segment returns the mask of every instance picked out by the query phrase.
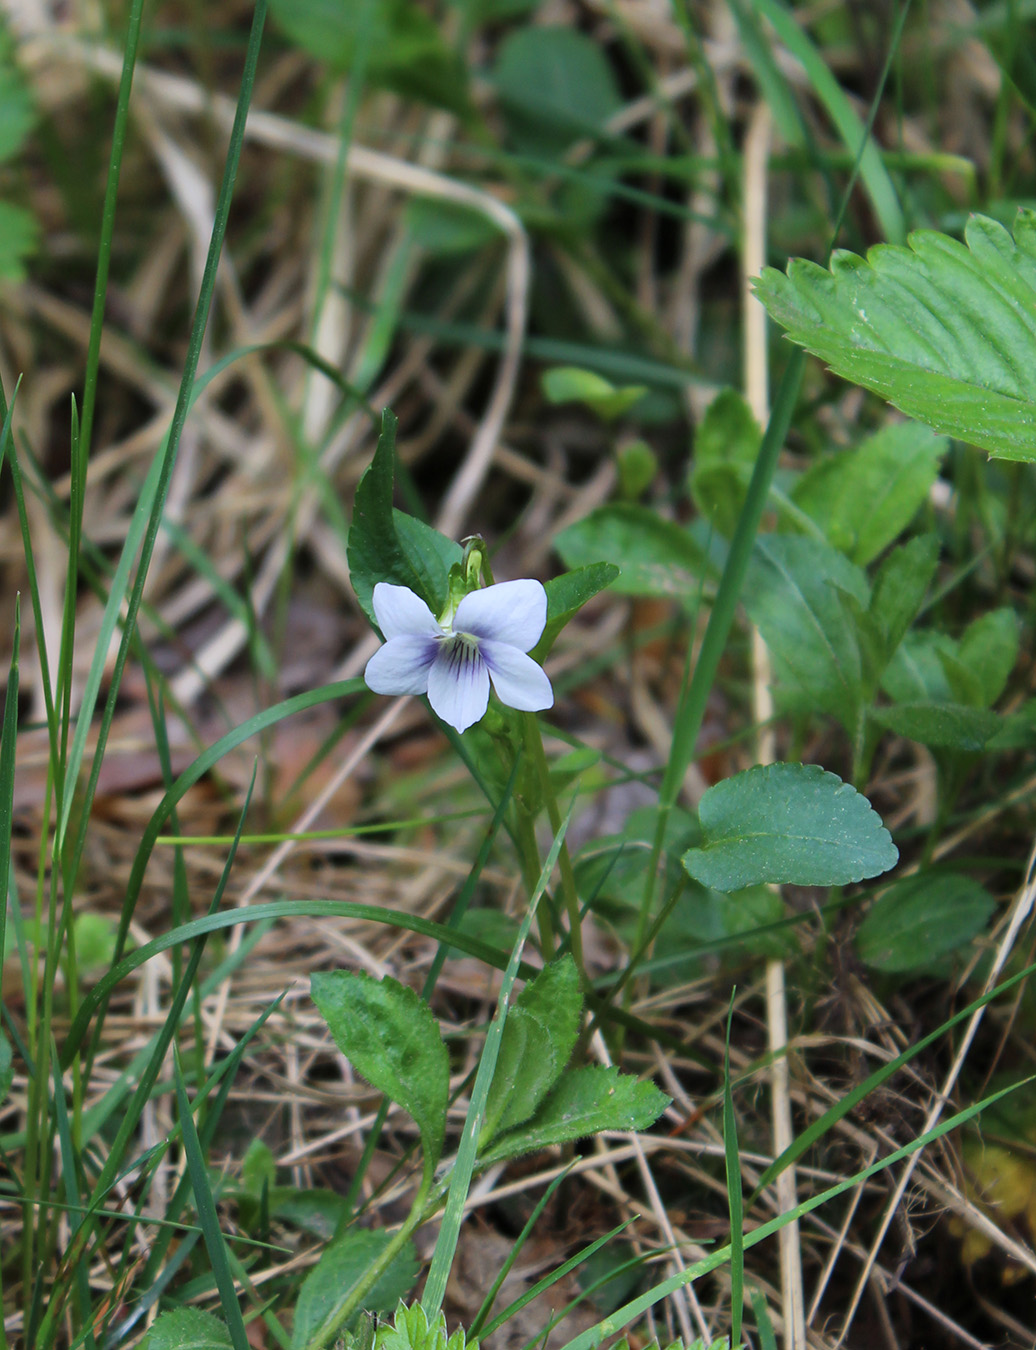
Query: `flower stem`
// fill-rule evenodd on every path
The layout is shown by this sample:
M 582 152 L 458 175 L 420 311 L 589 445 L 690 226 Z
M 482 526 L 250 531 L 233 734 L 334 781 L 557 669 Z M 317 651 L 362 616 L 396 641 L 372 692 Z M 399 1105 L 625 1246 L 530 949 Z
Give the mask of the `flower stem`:
M 552 830 L 556 836 L 561 826 L 561 816 L 551 781 L 538 720 L 534 713 L 523 713 L 523 726 L 524 748 L 535 773 L 542 802 L 546 808 Z M 563 896 L 569 921 L 571 951 L 581 978 L 585 984 L 588 979 L 585 968 L 581 933 L 580 908 L 574 873 L 567 845 L 563 842 L 558 861 Z M 545 909 L 541 905 L 540 914 Z

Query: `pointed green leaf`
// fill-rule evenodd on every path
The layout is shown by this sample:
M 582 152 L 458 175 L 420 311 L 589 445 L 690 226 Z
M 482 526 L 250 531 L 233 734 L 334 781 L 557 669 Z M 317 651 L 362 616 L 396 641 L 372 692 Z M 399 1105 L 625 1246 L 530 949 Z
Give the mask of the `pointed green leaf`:
M 393 1237 L 387 1231 L 353 1228 L 325 1249 L 316 1265 L 303 1280 L 295 1310 L 291 1344 L 293 1350 L 304 1350 L 325 1326 L 333 1325 L 338 1312 Z M 418 1265 L 413 1244 L 408 1241 L 362 1301 L 364 1309 L 373 1312 L 382 1312 L 394 1307 L 410 1289 L 417 1278 Z
M 641 1131 L 651 1126 L 671 1100 L 652 1083 L 620 1072 L 614 1067 L 588 1066 L 564 1074 L 557 1086 L 534 1117 L 518 1128 L 497 1140 L 479 1160 L 482 1167 L 525 1153 L 583 1138 L 604 1130 Z
M 628 412 L 647 392 L 646 386 L 617 386 L 597 372 L 574 366 L 553 367 L 544 373 L 541 381 L 545 397 L 552 405 L 578 401 L 605 421 L 612 421 Z
M 801 478 L 792 495 L 796 503 L 820 524 L 831 543 L 858 565 L 865 566 L 898 537 L 921 507 L 938 472 L 939 461 L 947 449 L 947 441 L 917 423 L 907 422 L 889 425 L 851 450 L 843 450 L 817 462 Z
M 545 588 L 547 597 L 547 619 L 543 635 L 531 654 L 541 663 L 562 630 L 588 600 L 611 584 L 619 575 L 619 568 L 609 562 L 592 562 L 546 582 Z
M 936 534 L 918 535 L 890 552 L 882 564 L 873 583 L 870 612 L 877 624 L 883 639 L 882 665 L 887 664 L 903 640 L 919 610 L 935 573 L 939 552 L 939 540 Z
M 895 864 L 899 853 L 870 803 L 850 785 L 816 765 L 778 763 L 738 773 L 705 791 L 698 812 L 705 842 L 684 854 L 683 863 L 690 875 L 703 884 L 724 892 L 762 883 L 829 886 L 849 884 L 886 871 Z
M 863 258 L 844 251 L 834 255 L 830 272 L 804 260 L 791 261 L 786 275 L 767 268 L 756 284 L 756 292 L 774 320 L 786 329 L 790 339 L 820 357 L 838 374 L 871 390 L 928 426 L 988 450 L 992 455 L 1017 460 L 1036 460 L 1036 394 L 1031 372 L 1036 368 L 1036 212 L 1021 210 L 1013 234 L 991 218 L 974 215 L 965 230 L 966 245 L 933 230 L 911 233 L 908 246 L 877 245 Z
M 929 969 L 935 962 L 962 949 L 985 928 L 997 907 L 994 898 L 980 884 L 965 876 L 936 871 L 927 871 L 904 879 L 887 889 L 872 906 L 857 933 L 856 947 L 862 962 L 876 969 L 899 973 Z
M 531 1116 L 560 1077 L 572 1053 L 578 1035 L 583 1002 L 578 971 L 571 956 L 566 956 L 547 966 L 525 987 L 508 1014 L 486 1109 L 482 1135 L 482 1145 L 495 1136 L 520 1124 Z
M 833 714 L 848 727 L 854 726 L 863 690 L 863 665 L 857 633 L 857 617 L 845 596 L 865 610 L 871 599 L 865 575 L 840 553 L 822 540 L 792 535 L 769 535 L 758 538 L 743 592 L 745 605 L 770 649 L 776 674 L 796 706 L 803 703 L 814 709 Z
M 347 556 L 351 581 L 358 600 L 373 625 L 377 627 L 372 602 L 373 587 L 380 581 L 406 586 L 422 597 L 435 614 L 441 611 L 445 603 L 449 565 L 463 556 L 459 545 L 420 522 L 393 509 L 393 496 L 396 418 L 387 408 L 383 414 L 382 430 L 370 465 L 361 477 L 356 491 L 353 516 L 347 540 Z
M 962 636 L 958 646 L 958 658 L 963 666 L 971 672 L 980 687 L 981 707 L 991 707 L 1002 694 L 1017 661 L 1019 649 L 1019 634 L 1018 619 L 1011 608 L 1001 608 L 984 614 L 970 624 Z
M 972 752 L 981 750 L 1001 731 L 1002 719 L 996 713 L 986 709 L 953 702 L 905 702 L 873 710 L 871 715 L 878 724 L 895 733 L 930 747 Z
M 230 1350 L 233 1344 L 226 1324 L 213 1315 L 200 1309 L 182 1308 L 162 1313 L 156 1320 L 145 1341 L 145 1350 Z
M 311 981 L 312 998 L 331 1030 L 335 1042 L 357 1070 L 370 1084 L 405 1109 L 417 1123 L 424 1151 L 425 1177 L 430 1177 L 442 1153 L 449 1088 L 449 1058 L 433 1013 L 414 991 L 388 976 L 379 981 L 364 973 L 335 971 L 313 974 Z

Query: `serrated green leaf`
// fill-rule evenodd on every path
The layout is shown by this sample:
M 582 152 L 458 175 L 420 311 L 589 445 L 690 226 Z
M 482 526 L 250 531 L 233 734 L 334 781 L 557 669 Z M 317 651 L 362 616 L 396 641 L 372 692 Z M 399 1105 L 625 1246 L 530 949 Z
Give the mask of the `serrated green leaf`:
M 590 599 L 613 583 L 619 575 L 619 569 L 611 562 L 589 562 L 545 583 L 547 602 L 547 618 L 543 635 L 531 654 L 536 661 L 542 663 L 561 631 Z
M 870 589 L 862 572 L 825 541 L 793 535 L 767 535 L 758 537 L 745 584 L 744 603 L 772 653 L 775 673 L 793 702 L 835 715 L 847 728 L 854 728 L 863 693 L 864 667 L 857 632 L 857 610 L 845 602 L 847 596 L 865 611 L 870 601 Z
M 335 971 L 316 973 L 311 978 L 312 998 L 331 1030 L 335 1042 L 357 1070 L 371 1085 L 405 1109 L 417 1123 L 424 1152 L 423 1166 L 426 1178 L 430 1178 L 442 1153 L 449 1089 L 449 1058 L 433 1013 L 414 991 L 388 976 L 379 981 L 364 973 Z
M 762 430 L 743 396 L 737 390 L 725 389 L 710 404 L 695 434 L 692 463 L 688 484 L 693 499 L 701 512 L 721 535 L 728 539 L 733 535 L 762 439 Z
M 860 959 L 872 968 L 897 973 L 925 970 L 941 959 L 962 949 L 985 928 L 996 909 L 996 902 L 986 889 L 967 876 L 935 871 L 928 871 L 904 879 L 887 889 L 872 906 L 856 934 L 856 947 Z
M 1019 628 L 1017 616 L 1011 608 L 1001 608 L 984 614 L 970 624 L 960 639 L 957 654 L 960 662 L 974 677 L 980 690 L 980 706 L 990 708 L 1002 694 L 1017 661 L 1019 649 Z
M 480 1146 L 501 1133 L 518 1126 L 531 1117 L 561 1075 L 572 1054 L 579 1031 L 583 1001 L 578 971 L 570 955 L 546 966 L 523 990 L 508 1013 L 486 1108 Z
M 500 1138 L 480 1158 L 480 1165 L 485 1166 L 529 1152 L 573 1141 L 606 1130 L 638 1131 L 648 1129 L 671 1101 L 652 1083 L 621 1073 L 614 1067 L 586 1066 L 566 1073 L 535 1116 L 517 1129 Z
M 304 1350 L 319 1334 L 321 1329 L 334 1323 L 338 1313 L 371 1266 L 392 1240 L 392 1235 L 386 1231 L 354 1228 L 326 1248 L 315 1266 L 303 1281 L 295 1309 L 291 1345 L 293 1350 Z M 418 1265 L 414 1246 L 408 1241 L 363 1300 L 364 1311 L 379 1312 L 392 1308 L 409 1291 L 417 1277 Z
M 965 231 L 966 245 L 933 230 L 911 233 L 908 247 L 877 245 L 863 259 L 850 253 L 836 253 L 830 271 L 799 259 L 791 262 L 786 275 L 767 268 L 756 284 L 756 294 L 792 340 L 823 359 L 836 373 L 875 392 L 934 429 L 982 447 L 995 456 L 1023 460 L 1036 459 L 1036 396 L 1030 372 L 1036 367 L 1036 212 L 1021 210 L 1013 234 L 989 217 L 973 216 Z
M 580 568 L 605 556 L 621 570 L 610 587 L 619 594 L 666 596 L 686 600 L 697 594 L 706 561 L 700 547 L 681 526 L 660 517 L 650 508 L 633 503 L 616 503 L 599 508 L 560 533 L 554 543 L 557 550 L 569 568 Z
M 730 891 L 762 883 L 830 886 L 850 884 L 881 873 L 894 866 L 899 853 L 871 804 L 850 785 L 816 765 L 779 763 L 753 768 L 722 781 L 706 791 L 698 809 L 704 844 L 685 853 L 682 863 L 693 878 L 717 890 Z
M 821 526 L 831 544 L 860 566 L 865 566 L 898 537 L 926 499 L 948 443 L 919 424 L 907 422 L 889 425 L 854 448 L 841 451 L 818 462 L 800 479 L 792 495 L 795 502 Z
M 205 1311 L 193 1308 L 182 1308 L 162 1313 L 156 1320 L 145 1341 L 145 1350 L 228 1350 L 233 1344 L 228 1327 L 220 1319 Z
M 995 712 L 974 706 L 950 702 L 902 702 L 890 707 L 883 707 L 873 710 L 871 715 L 878 724 L 895 733 L 930 747 L 972 752 L 982 750 L 1001 731 L 1002 719 Z

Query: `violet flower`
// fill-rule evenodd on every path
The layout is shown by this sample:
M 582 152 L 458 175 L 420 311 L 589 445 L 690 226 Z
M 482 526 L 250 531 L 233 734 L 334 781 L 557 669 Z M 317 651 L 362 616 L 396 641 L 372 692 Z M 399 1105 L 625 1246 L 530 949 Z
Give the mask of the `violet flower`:
M 461 732 L 480 720 L 487 711 L 490 683 L 502 703 L 522 711 L 540 711 L 554 705 L 551 683 L 541 667 L 527 655 L 541 637 L 546 623 L 547 601 L 543 585 L 535 580 L 514 580 L 471 591 L 460 599 L 453 614 L 437 621 L 424 601 L 407 587 L 383 582 L 375 585 L 372 598 L 376 619 L 386 641 L 366 665 L 364 678 L 369 688 L 379 694 L 416 695 L 427 693 L 432 708 L 441 719 Z

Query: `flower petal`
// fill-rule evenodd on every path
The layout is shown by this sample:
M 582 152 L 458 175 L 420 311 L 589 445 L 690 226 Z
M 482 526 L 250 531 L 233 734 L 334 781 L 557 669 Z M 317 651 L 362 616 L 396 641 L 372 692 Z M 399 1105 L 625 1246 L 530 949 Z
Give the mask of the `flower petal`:
M 368 661 L 364 674 L 365 683 L 375 693 L 397 695 L 415 695 L 427 692 L 430 672 L 436 657 L 439 643 L 434 637 L 408 635 L 394 637 L 383 645 Z
M 477 647 L 473 643 L 457 638 L 441 642 L 428 678 L 428 696 L 432 708 L 442 720 L 462 732 L 482 718 L 488 706 L 489 690 L 489 673 Z
M 478 637 L 506 643 L 526 653 L 539 641 L 546 623 L 547 599 L 543 585 L 539 581 L 528 579 L 496 584 L 467 594 L 460 600 L 453 623 L 453 631 L 470 633 Z
M 377 623 L 387 641 L 405 635 L 441 637 L 442 631 L 425 602 L 409 588 L 395 584 L 380 582 L 374 586 L 372 601 Z
M 503 703 L 518 710 L 539 711 L 552 707 L 554 702 L 553 690 L 549 678 L 537 663 L 514 646 L 484 639 L 480 644 L 480 650 L 488 667 L 494 690 Z

